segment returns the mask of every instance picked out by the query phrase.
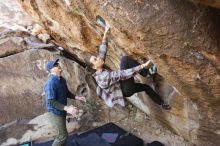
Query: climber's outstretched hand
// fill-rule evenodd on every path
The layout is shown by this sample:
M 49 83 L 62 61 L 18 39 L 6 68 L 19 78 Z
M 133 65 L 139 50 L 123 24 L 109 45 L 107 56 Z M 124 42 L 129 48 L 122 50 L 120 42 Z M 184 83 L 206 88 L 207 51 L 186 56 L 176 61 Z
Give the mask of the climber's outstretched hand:
M 108 32 L 109 32 L 110 28 L 109 24 L 106 24 L 105 29 L 104 35 L 105 37 Z

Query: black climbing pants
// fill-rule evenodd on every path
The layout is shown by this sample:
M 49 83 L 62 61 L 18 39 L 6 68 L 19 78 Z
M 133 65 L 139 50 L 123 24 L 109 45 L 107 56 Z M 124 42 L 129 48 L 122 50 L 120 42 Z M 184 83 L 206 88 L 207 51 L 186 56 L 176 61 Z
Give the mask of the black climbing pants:
M 145 84 L 137 83 L 136 84 L 133 76 L 132 78 L 128 78 L 130 79 L 120 81 L 121 85 L 122 92 L 124 97 L 128 97 L 133 95 L 135 93 L 145 91 L 146 95 L 147 93 L 151 99 L 156 103 L 160 105 L 164 103 L 160 96 L 149 86 Z M 129 69 L 130 68 L 140 65 L 137 61 L 133 60 L 131 57 L 127 56 L 123 56 L 121 60 L 120 67 L 121 70 Z M 148 73 L 148 69 L 143 69 L 141 70 L 140 70 L 139 74 L 145 77 L 146 77 Z

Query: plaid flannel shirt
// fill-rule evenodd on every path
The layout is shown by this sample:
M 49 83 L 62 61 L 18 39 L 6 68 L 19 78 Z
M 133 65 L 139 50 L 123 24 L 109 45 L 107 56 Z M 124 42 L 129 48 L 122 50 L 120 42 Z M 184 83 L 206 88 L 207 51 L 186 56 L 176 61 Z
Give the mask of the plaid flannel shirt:
M 119 80 L 125 80 L 130 78 L 137 74 L 139 71 L 140 70 L 142 69 L 140 65 L 133 68 L 128 69 L 124 70 L 111 71 L 109 70 L 102 70 L 101 72 L 97 72 L 93 74 L 93 76 L 95 79 L 98 86 L 97 87 L 96 91 L 98 96 L 100 96 L 105 102 L 109 107 L 113 107 L 115 103 L 122 105 L 120 106 L 125 106 L 124 100 Z M 101 45 L 99 49 L 99 57 L 105 59 L 106 54 L 107 50 L 106 46 L 106 42 L 107 41 L 103 40 Z

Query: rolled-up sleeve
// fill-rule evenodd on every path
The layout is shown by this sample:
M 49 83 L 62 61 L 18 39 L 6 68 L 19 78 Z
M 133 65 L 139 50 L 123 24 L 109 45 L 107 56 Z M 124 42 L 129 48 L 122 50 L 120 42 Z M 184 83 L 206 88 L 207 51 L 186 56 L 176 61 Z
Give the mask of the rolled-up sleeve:
M 106 39 L 104 39 L 103 38 L 102 43 L 99 48 L 99 54 L 98 52 L 100 59 L 101 57 L 104 61 L 106 56 L 107 50 L 107 46 Z
M 107 71 L 107 70 L 102 72 L 101 74 L 96 74 L 95 77 L 97 84 L 102 88 L 106 88 L 117 82 L 121 80 L 125 80 L 132 77 L 138 73 L 140 69 L 141 70 L 142 69 L 140 65 L 129 69 L 123 70 L 111 71 Z
M 130 78 L 137 74 L 141 69 L 142 69 L 140 65 L 129 69 L 124 70 L 112 71 L 111 71 L 109 75 L 109 80 L 110 80 L 109 84 L 112 84 L 121 80 L 125 80 Z

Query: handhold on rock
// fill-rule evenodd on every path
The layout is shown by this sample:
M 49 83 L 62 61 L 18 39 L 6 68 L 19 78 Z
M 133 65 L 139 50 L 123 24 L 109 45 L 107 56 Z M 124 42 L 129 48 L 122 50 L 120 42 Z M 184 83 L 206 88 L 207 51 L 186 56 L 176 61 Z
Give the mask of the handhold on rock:
M 64 0 L 67 6 L 70 6 L 71 2 L 70 0 Z
M 96 16 L 96 22 L 103 27 L 106 27 L 106 23 L 104 19 L 100 16 L 98 16 L 100 15 Z
M 49 43 L 48 42 L 51 38 L 49 34 L 45 33 L 44 34 L 40 34 L 36 36 L 45 43 Z
M 47 33 L 47 32 L 43 27 L 38 24 L 36 24 L 32 30 L 31 33 L 32 35 L 37 36 L 37 35 Z

